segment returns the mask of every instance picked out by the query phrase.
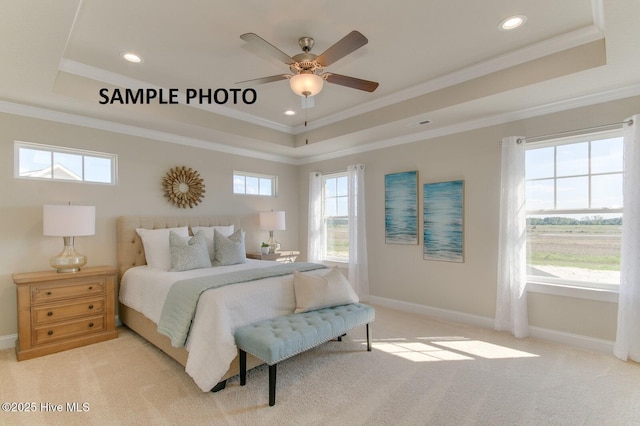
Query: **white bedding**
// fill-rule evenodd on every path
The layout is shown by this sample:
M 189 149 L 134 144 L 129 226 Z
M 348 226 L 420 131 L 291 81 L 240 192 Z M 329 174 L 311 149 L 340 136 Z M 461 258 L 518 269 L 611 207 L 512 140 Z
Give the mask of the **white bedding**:
M 210 391 L 224 375 L 237 354 L 234 338 L 234 331 L 239 327 L 262 320 L 288 314 L 294 312 L 296 303 L 293 287 L 293 275 L 285 275 L 244 283 L 235 284 L 206 291 L 200 298 L 186 345 L 189 354 L 186 365 L 186 371 L 204 392 Z M 179 272 L 167 272 L 144 266 L 134 267 L 126 271 L 121 282 L 119 298 L 120 302 L 136 310 L 157 324 L 159 320 L 166 297 L 172 284 L 179 280 L 228 272 L 243 269 L 272 266 L 277 263 L 249 259 L 247 263 Z M 307 272 L 311 274 L 325 274 L 326 268 Z

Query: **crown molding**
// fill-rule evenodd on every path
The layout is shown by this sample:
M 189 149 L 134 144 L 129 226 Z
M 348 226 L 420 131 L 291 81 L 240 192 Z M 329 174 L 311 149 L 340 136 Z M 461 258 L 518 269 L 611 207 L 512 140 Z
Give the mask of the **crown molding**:
M 385 148 L 432 139 L 436 137 L 441 137 L 463 132 L 535 117 L 622 99 L 640 95 L 640 84 L 618 88 L 598 93 L 573 98 L 539 106 L 491 116 L 439 128 L 379 141 L 356 147 L 324 154 L 307 157 L 298 161 L 298 165 L 306 164 L 323 161 Z
M 325 117 L 315 120 L 306 127 L 301 125 L 294 128 L 294 134 L 299 134 L 322 127 L 394 104 L 401 102 L 467 81 L 471 80 L 518 65 L 605 38 L 602 32 L 597 26 L 590 26 L 549 39 L 468 67 L 431 80 L 408 88 L 395 93 Z
M 189 104 L 188 106 L 268 128 L 288 134 L 295 135 L 316 129 L 419 96 L 429 93 L 543 57 L 598 40 L 604 37 L 599 25 L 603 25 L 601 0 L 593 0 L 594 20 L 599 19 L 598 26 L 594 25 L 552 38 L 445 75 L 369 102 L 314 120 L 306 126 L 302 125 L 293 127 L 268 120 L 219 105 L 211 105 Z M 139 88 L 162 88 L 156 85 L 69 59 L 63 58 L 57 68 L 61 71 L 120 87 Z M 179 97 L 180 102 L 186 104 L 182 92 Z M 600 9 L 596 8 L 596 3 L 600 3 Z
M 0 112 L 108 131 L 157 140 L 232 154 L 293 165 L 302 165 L 366 152 L 430 139 L 524 119 L 636 96 L 640 96 L 640 83 L 588 95 L 581 96 L 544 105 L 486 117 L 440 128 L 383 140 L 356 147 L 324 154 L 299 158 L 291 156 L 276 155 L 235 147 L 225 144 L 199 139 L 98 119 L 0 100 Z
M 37 107 L 9 102 L 0 100 L 0 112 L 61 123 L 74 125 L 133 136 L 183 145 L 259 159 L 295 165 L 296 161 L 287 156 L 275 155 L 228 145 L 217 142 L 188 137 L 167 132 L 158 131 L 140 127 L 99 119 Z
M 113 85 L 118 87 L 135 89 L 142 88 L 148 88 L 161 89 L 162 87 L 143 81 L 135 79 L 116 73 L 68 59 L 64 58 L 60 61 L 58 70 L 71 74 Z M 179 103 L 189 107 L 201 109 L 208 112 L 239 120 L 285 133 L 289 134 L 293 134 L 293 127 L 281 124 L 223 106 L 219 105 L 211 105 L 194 103 L 192 104 L 187 104 L 185 96 L 181 91 L 178 96 Z

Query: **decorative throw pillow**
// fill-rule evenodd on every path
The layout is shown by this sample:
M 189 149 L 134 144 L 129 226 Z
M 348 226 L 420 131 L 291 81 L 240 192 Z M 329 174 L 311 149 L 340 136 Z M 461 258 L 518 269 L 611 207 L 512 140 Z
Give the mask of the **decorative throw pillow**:
M 146 261 L 148 266 L 156 269 L 165 270 L 169 270 L 171 266 L 171 257 L 169 245 L 169 233 L 172 231 L 185 238 L 189 238 L 188 227 L 158 229 L 152 229 L 137 228 L 136 231 L 142 241 L 144 249 Z
M 226 237 L 230 236 L 234 231 L 234 225 L 229 225 L 227 226 L 220 226 L 198 227 L 193 227 L 191 228 L 194 235 L 200 231 L 204 232 L 206 243 L 207 241 L 207 247 L 211 262 L 213 263 L 215 259 L 214 232 L 216 229 Z
M 213 265 L 216 266 L 223 266 L 237 264 L 246 262 L 245 239 L 245 232 L 241 229 L 236 231 L 228 237 L 224 236 L 220 231 L 214 229 L 214 236 L 215 258 Z
M 315 275 L 294 271 L 294 289 L 296 301 L 296 308 L 295 313 L 303 312 L 352 303 L 356 303 L 360 300 L 357 295 L 346 278 L 342 274 L 337 267 L 333 267 L 330 271 L 322 276 Z
M 195 269 L 212 267 L 208 252 L 206 240 L 203 232 L 198 232 L 191 238 L 183 238 L 174 232 L 170 232 L 169 236 L 171 259 L 171 267 L 169 270 L 173 272 L 190 270 Z

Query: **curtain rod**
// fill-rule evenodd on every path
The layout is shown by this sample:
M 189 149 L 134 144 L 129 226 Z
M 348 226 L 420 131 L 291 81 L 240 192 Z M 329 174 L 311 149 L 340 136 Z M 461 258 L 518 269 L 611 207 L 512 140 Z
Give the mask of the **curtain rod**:
M 519 144 L 523 142 L 533 142 L 543 140 L 549 138 L 554 137 L 580 132 L 598 130 L 602 130 L 602 129 L 619 127 L 625 124 L 632 125 L 634 120 L 630 119 L 624 121 L 585 128 L 566 131 L 531 137 L 518 138 L 517 143 Z

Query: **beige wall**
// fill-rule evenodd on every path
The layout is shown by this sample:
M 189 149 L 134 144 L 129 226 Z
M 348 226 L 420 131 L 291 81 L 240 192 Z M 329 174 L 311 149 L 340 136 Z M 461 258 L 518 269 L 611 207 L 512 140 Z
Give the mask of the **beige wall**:
M 329 161 L 318 162 L 300 167 L 300 229 L 305 230 L 307 222 L 308 173 L 312 171 L 327 173 L 346 169 L 349 164 L 362 163 L 366 165 L 365 189 L 366 193 L 367 232 L 370 293 L 375 296 L 493 319 L 495 311 L 498 237 L 498 218 L 500 171 L 500 141 L 504 136 L 518 135 L 533 136 L 609 123 L 619 122 L 639 111 L 640 99 L 634 98 L 482 129 L 364 153 Z M 384 174 L 412 170 L 419 170 L 419 212 L 422 213 L 422 183 L 462 179 L 465 183 L 465 262 L 461 264 L 423 260 L 421 246 L 384 244 Z M 530 325 L 561 332 L 581 335 L 596 339 L 615 340 L 617 304 L 568 297 L 530 293 L 529 302 Z M 300 231 L 300 248 L 306 249 L 306 235 Z
M 121 215 L 241 215 L 249 223 L 257 224 L 257 211 L 274 209 L 286 211 L 287 231 L 278 231 L 276 237 L 283 247 L 297 249 L 298 234 L 297 211 L 297 167 L 283 164 L 76 126 L 0 113 L 0 193 L 0 337 L 16 333 L 16 291 L 11 279 L 11 273 L 50 269 L 48 259 L 62 250 L 62 238 L 42 236 L 42 205 L 72 203 L 96 206 L 96 236 L 76 238 L 76 250 L 87 255 L 89 265 L 116 265 L 115 219 Z M 15 140 L 114 153 L 118 155 L 119 181 L 117 186 L 112 186 L 13 179 L 13 144 Z M 162 178 L 170 168 L 183 165 L 190 167 L 198 171 L 204 180 L 206 193 L 202 203 L 192 209 L 178 209 L 165 200 L 161 186 Z M 277 198 L 232 195 L 232 172 L 235 170 L 275 175 L 279 177 L 279 194 Z M 249 225 L 247 231 L 247 249 L 258 251 L 258 243 L 268 238 L 266 231 L 260 231 Z
M 48 269 L 48 258 L 61 250 L 61 239 L 42 236 L 42 204 L 70 202 L 97 206 L 97 235 L 77 239 L 77 249 L 89 256 L 89 264 L 116 264 L 115 219 L 122 214 L 199 215 L 245 215 L 253 218 L 261 210 L 282 209 L 287 211 L 287 231 L 278 232 L 277 239 L 286 247 L 306 251 L 308 176 L 309 171 L 332 172 L 346 169 L 349 164 L 366 163 L 366 196 L 370 286 L 372 295 L 492 319 L 495 310 L 500 160 L 499 142 L 503 136 L 516 135 L 531 136 L 619 121 L 639 111 L 640 99 L 636 97 L 482 129 L 305 165 L 299 167 L 52 122 L 4 114 L 0 115 L 0 157 L 2 164 L 0 175 L 0 309 L 0 337 L 16 333 L 15 287 L 10 279 L 11 273 Z M 384 174 L 409 170 L 419 170 L 420 198 L 422 183 L 465 179 L 465 262 L 460 264 L 422 260 L 421 246 L 390 245 L 384 243 Z M 106 186 L 13 179 L 13 140 L 18 140 L 118 153 L 119 181 L 117 186 Z M 530 325 L 599 339 L 614 340 L 617 304 L 543 294 L 529 294 Z M 178 165 L 186 165 L 199 171 L 205 182 L 206 194 L 203 203 L 192 210 L 176 209 L 165 201 L 160 186 L 161 179 L 168 169 Z M 231 195 L 231 172 L 237 170 L 279 175 L 279 196 L 275 198 L 237 196 Z M 250 228 L 246 239 L 249 246 L 267 238 L 265 232 Z

